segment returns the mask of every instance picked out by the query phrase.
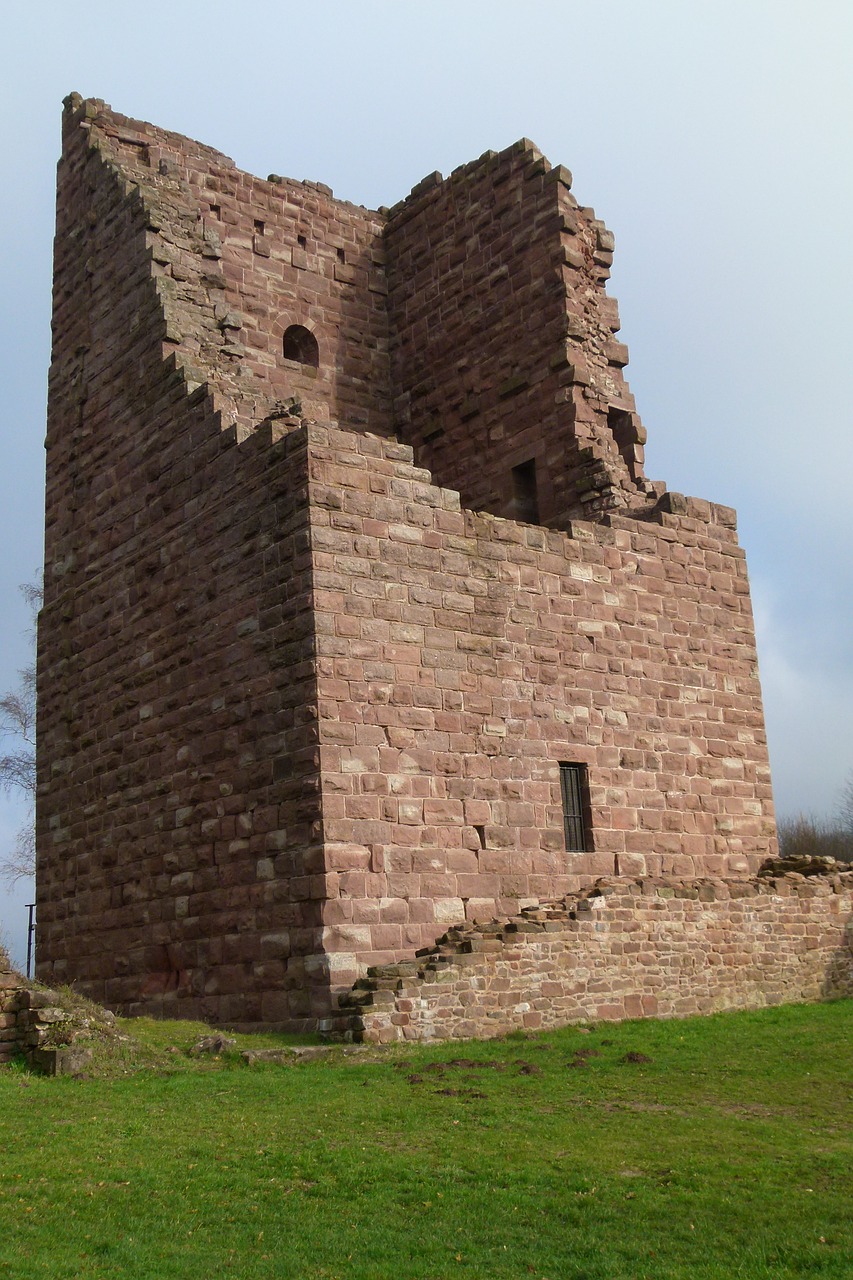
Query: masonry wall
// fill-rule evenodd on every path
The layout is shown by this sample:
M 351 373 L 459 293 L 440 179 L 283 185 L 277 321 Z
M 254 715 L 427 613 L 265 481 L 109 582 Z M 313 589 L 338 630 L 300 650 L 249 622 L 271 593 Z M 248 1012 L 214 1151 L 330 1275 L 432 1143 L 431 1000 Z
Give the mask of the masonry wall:
M 623 379 L 616 309 L 603 293 L 613 238 L 570 194 L 570 179 L 525 142 L 418 188 L 396 209 L 375 213 L 338 202 L 322 184 L 252 179 L 215 151 L 73 96 L 67 101 L 59 178 L 49 422 L 45 600 L 39 637 L 38 976 L 54 984 L 70 980 L 115 1009 L 169 1013 L 249 1026 L 310 1027 L 363 969 L 430 944 L 450 923 L 508 913 L 610 875 L 746 875 L 776 848 L 746 569 L 729 509 L 663 492 L 642 477 L 642 429 Z M 586 766 L 591 824 L 585 852 L 566 853 L 559 788 L 560 762 Z M 295 323 L 317 338 L 319 364 L 284 358 L 283 335 Z M 514 466 L 535 461 L 539 524 L 515 490 Z
M 52 1067 L 55 1074 L 55 1064 L 49 1060 L 56 1054 L 42 1048 L 56 1029 L 56 1024 L 67 1017 L 64 1012 L 54 1007 L 53 992 L 35 992 L 20 973 L 13 970 L 8 955 L 0 947 L 0 1066 L 5 1065 L 19 1055 L 25 1056 L 31 1065 Z
M 350 982 L 365 963 L 381 963 L 428 942 L 449 922 L 500 914 L 574 890 L 599 874 L 746 875 L 777 849 L 745 563 L 728 509 L 682 500 L 683 515 L 660 512 L 656 523 L 616 517 L 603 524 L 573 522 L 569 532 L 550 531 L 463 510 L 455 493 L 435 487 L 401 445 L 317 425 L 309 428 L 319 713 L 328 899 L 324 940 L 335 980 Z M 587 853 L 566 853 L 559 786 L 560 761 L 588 766 L 592 845 Z
M 0 1065 L 9 1061 L 19 1049 L 22 1039 L 18 1024 L 20 976 L 13 971 L 8 955 L 4 949 L 0 946 Z
M 39 632 L 39 715 L 38 848 L 39 978 L 57 984 L 69 980 L 110 1006 L 254 1023 L 308 1022 L 329 1005 L 325 972 L 317 962 L 322 887 L 309 557 L 305 444 L 286 417 L 264 426 L 239 446 L 236 427 L 225 428 L 209 386 L 193 384 L 168 350 L 147 238 L 147 210 L 80 130 L 69 139 L 61 169 L 56 261 L 56 341 L 51 375 L 45 597 Z
M 0 1068 L 20 1055 L 31 1067 L 50 1075 L 79 1074 L 88 1064 L 92 1055 L 91 1043 L 106 1026 L 111 1028 L 115 1021 L 113 1015 L 105 1011 L 77 1013 L 61 1006 L 68 1004 L 58 992 L 42 987 L 36 987 L 12 968 L 8 955 L 0 947 Z
M 118 115 L 102 103 L 71 98 L 65 112 L 66 138 L 82 132 L 144 209 L 145 246 L 165 319 L 164 338 L 189 377 L 214 389 L 225 422 L 251 431 L 279 401 L 297 397 L 309 418 L 339 417 L 372 431 L 389 433 L 391 423 L 383 218 L 376 213 L 334 198 L 330 188 L 319 182 L 299 182 L 273 175 L 265 180 L 239 170 L 228 157 L 185 137 Z M 307 326 L 320 346 L 317 368 L 284 357 L 282 339 L 290 325 Z
M 668 1017 L 853 996 L 853 872 L 823 880 L 793 875 L 750 881 L 602 881 L 588 894 L 527 911 L 515 919 L 451 929 L 431 952 L 408 964 L 378 970 L 342 1001 L 340 1010 L 324 1025 L 328 1035 L 377 1042 L 488 1037 L 523 1029 L 538 1030 L 581 1021 L 603 1021 L 649 1016 Z
M 613 237 L 590 209 L 580 209 L 570 190 L 571 174 L 562 166 L 553 169 L 529 141 L 524 140 L 500 153 L 490 152 L 444 179 L 435 173 L 390 211 L 387 233 L 392 366 L 396 429 L 439 483 L 459 491 L 464 506 L 562 528 L 571 516 L 592 516 L 608 509 L 642 506 L 653 492 L 642 471 L 644 433 L 622 373 L 628 349 L 613 337 L 619 326 L 617 306 L 603 291 L 612 258 Z M 525 514 L 513 481 L 514 466 L 535 465 L 537 514 Z

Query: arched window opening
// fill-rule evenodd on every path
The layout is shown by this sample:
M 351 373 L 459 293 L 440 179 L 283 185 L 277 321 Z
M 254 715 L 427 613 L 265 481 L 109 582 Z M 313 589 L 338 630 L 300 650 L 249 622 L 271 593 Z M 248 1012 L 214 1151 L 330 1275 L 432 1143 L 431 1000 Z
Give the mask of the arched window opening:
M 319 366 L 319 349 L 317 341 L 313 334 L 308 329 L 301 325 L 291 325 L 286 329 L 283 339 L 283 352 L 284 358 L 298 363 L 316 368 Z

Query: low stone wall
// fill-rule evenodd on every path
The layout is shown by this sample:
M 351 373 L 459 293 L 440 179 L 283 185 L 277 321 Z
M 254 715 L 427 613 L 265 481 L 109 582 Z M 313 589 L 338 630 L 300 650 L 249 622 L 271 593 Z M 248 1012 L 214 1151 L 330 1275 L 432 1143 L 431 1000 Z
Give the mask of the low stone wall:
M 73 1039 L 71 1033 L 66 1037 L 62 1024 L 72 1025 L 73 1019 L 69 1012 L 57 1006 L 57 995 L 50 990 L 33 988 L 22 975 L 13 969 L 6 952 L 0 947 L 0 1067 L 22 1053 L 30 1065 L 48 1074 L 74 1074 L 84 1062 L 90 1050 L 70 1044 L 58 1044 L 56 1040 Z
M 18 1050 L 20 1042 L 20 1035 L 18 1022 L 19 1004 L 19 996 L 22 981 L 20 975 L 13 971 L 9 958 L 4 949 L 0 946 L 0 1064 L 8 1062 Z
M 541 1029 L 587 1020 L 614 1020 L 644 1016 L 677 1017 L 726 1009 L 853 996 L 853 871 L 830 871 L 823 874 L 768 874 L 748 880 L 600 879 L 591 889 L 487 924 L 465 923 L 452 927 L 436 944 L 404 962 L 374 967 L 340 998 L 340 1009 L 320 1027 L 329 1038 L 371 1042 L 490 1037 L 518 1029 Z M 49 1072 L 76 1071 L 89 1050 L 80 1044 L 63 1047 L 57 1041 L 75 1040 L 72 1014 L 58 1006 L 56 992 L 31 988 L 0 949 L 0 1065 L 22 1051 L 31 1064 Z
M 330 1038 L 385 1043 L 408 1040 L 491 1037 L 517 1029 L 541 1029 L 585 1020 L 614 1020 L 647 1016 L 676 1017 L 722 1010 L 853 995 L 853 871 L 812 876 L 791 873 L 745 880 L 603 879 L 589 890 L 487 925 L 463 924 L 448 930 L 437 945 L 400 964 L 375 967 L 340 999 L 340 1010 L 321 1027 Z

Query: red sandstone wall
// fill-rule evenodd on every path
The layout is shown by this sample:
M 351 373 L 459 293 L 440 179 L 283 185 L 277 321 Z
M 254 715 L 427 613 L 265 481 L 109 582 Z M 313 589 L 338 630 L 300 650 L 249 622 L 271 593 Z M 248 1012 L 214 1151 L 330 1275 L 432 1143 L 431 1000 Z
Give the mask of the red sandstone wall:
M 230 159 L 185 137 L 116 114 L 101 103 L 84 103 L 67 123 L 72 131 L 83 114 L 92 145 L 135 187 L 145 207 L 147 244 L 166 320 L 164 337 L 192 379 L 210 382 L 225 420 L 250 431 L 276 401 L 298 396 L 308 417 L 336 417 L 383 434 L 391 430 L 383 222 L 378 214 L 336 199 L 324 184 L 283 179 L 263 180 L 236 168 Z M 317 370 L 283 358 L 282 336 L 292 323 L 310 328 L 319 343 L 320 357 Z
M 828 880 L 791 875 L 753 882 L 602 882 L 591 896 L 526 912 L 520 917 L 481 928 L 452 929 L 435 951 L 414 963 L 378 971 L 323 1027 L 332 1035 L 376 1042 L 489 1037 L 520 1029 L 544 1029 L 581 1021 L 615 1020 L 648 1016 L 671 1017 L 853 995 L 853 873 Z
M 630 406 L 619 372 L 625 353 L 608 343 L 618 321 L 600 288 L 610 258 L 606 231 L 571 201 L 567 177 L 521 146 L 426 190 L 394 214 L 398 378 L 412 383 L 412 430 L 429 453 L 416 391 L 428 355 L 436 388 L 445 388 L 460 470 L 492 477 L 482 503 L 500 508 L 506 471 L 533 443 L 553 484 L 544 518 L 565 532 L 470 513 L 395 441 L 286 417 L 279 399 L 298 392 L 322 419 L 339 410 L 353 423 L 388 430 L 387 338 L 377 217 L 339 204 L 315 184 L 259 183 L 207 148 L 75 101 L 66 113 L 56 242 L 55 345 L 50 388 L 45 606 L 40 632 L 39 975 L 57 983 L 71 977 L 107 1004 L 248 1024 L 309 1025 L 362 967 L 431 942 L 447 924 L 573 890 L 600 873 L 741 874 L 774 850 L 774 828 L 745 568 L 729 510 L 667 494 L 653 520 L 566 521 L 567 511 L 650 506 L 629 437 L 604 430 L 607 407 Z M 588 765 L 593 829 L 589 853 L 565 854 L 557 777 L 561 759 Z M 317 376 L 279 361 L 281 329 L 292 319 L 315 325 L 322 351 Z M 477 414 L 466 416 L 472 306 L 483 325 L 484 385 Z M 444 252 L 475 216 L 481 231 L 469 264 Z M 512 297 L 526 320 L 522 359 L 513 365 Z M 438 289 L 446 303 L 446 343 L 427 313 Z M 435 454 L 437 472 L 446 482 L 452 458 Z
M 775 830 L 745 563 L 728 509 L 693 503 L 691 515 L 661 515 L 659 525 L 620 518 L 609 525 L 573 524 L 571 533 L 538 529 L 460 510 L 457 494 L 431 486 L 428 473 L 410 465 L 405 446 L 313 425 L 309 443 L 324 823 L 328 873 L 325 941 L 336 977 L 352 981 L 356 963 L 377 963 L 430 941 L 449 921 L 486 917 L 564 893 L 601 874 L 745 874 L 775 850 Z M 561 760 L 588 765 L 593 849 L 587 854 L 565 853 L 558 772 Z
M 40 626 L 38 849 L 39 977 L 56 983 L 73 979 L 92 996 L 111 1005 L 247 1023 L 309 1020 L 329 1004 L 325 972 L 318 962 L 322 857 L 316 849 L 319 832 L 305 445 L 302 437 L 270 424 L 239 447 L 202 386 L 193 392 L 173 360 L 164 359 L 161 310 L 146 248 L 147 211 L 78 130 L 70 137 L 61 167 L 56 256 L 56 341 L 51 375 L 45 601 Z
M 19 996 L 22 978 L 12 970 L 11 963 L 5 950 L 0 945 L 0 1066 L 9 1061 L 19 1049 L 22 1038 L 18 1022 L 20 1000 Z
M 464 506 L 516 517 L 511 469 L 535 459 L 540 523 L 563 528 L 569 517 L 644 503 L 651 490 L 642 473 L 644 434 L 622 374 L 628 350 L 612 336 L 619 326 L 616 304 L 604 294 L 614 240 L 590 209 L 580 209 L 570 191 L 571 176 L 563 166 L 553 169 L 527 139 L 498 154 L 491 152 L 456 171 L 444 182 L 438 173 L 417 186 L 409 197 L 390 211 L 387 234 L 395 414 L 399 434 L 415 448 L 416 461 L 430 469 L 437 482 L 459 490 Z M 608 409 L 621 410 L 618 442 L 608 421 Z

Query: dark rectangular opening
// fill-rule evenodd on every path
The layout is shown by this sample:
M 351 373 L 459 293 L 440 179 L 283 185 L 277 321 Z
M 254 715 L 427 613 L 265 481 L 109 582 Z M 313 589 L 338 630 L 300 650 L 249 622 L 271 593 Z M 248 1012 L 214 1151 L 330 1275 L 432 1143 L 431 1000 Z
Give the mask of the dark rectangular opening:
M 539 524 L 539 511 L 535 459 L 531 459 L 512 468 L 513 497 L 512 502 L 512 518 L 519 521 L 535 524 Z
M 633 438 L 633 418 L 631 413 L 611 405 L 608 409 L 608 425 L 620 450 L 624 450 Z
M 586 766 L 581 764 L 560 763 L 560 777 L 566 851 L 572 852 L 586 852 L 588 848 L 589 811 L 587 775 Z
M 633 413 L 610 405 L 608 409 L 608 425 L 612 433 L 614 440 L 632 475 L 636 478 L 635 445 L 638 441 L 638 434 Z

